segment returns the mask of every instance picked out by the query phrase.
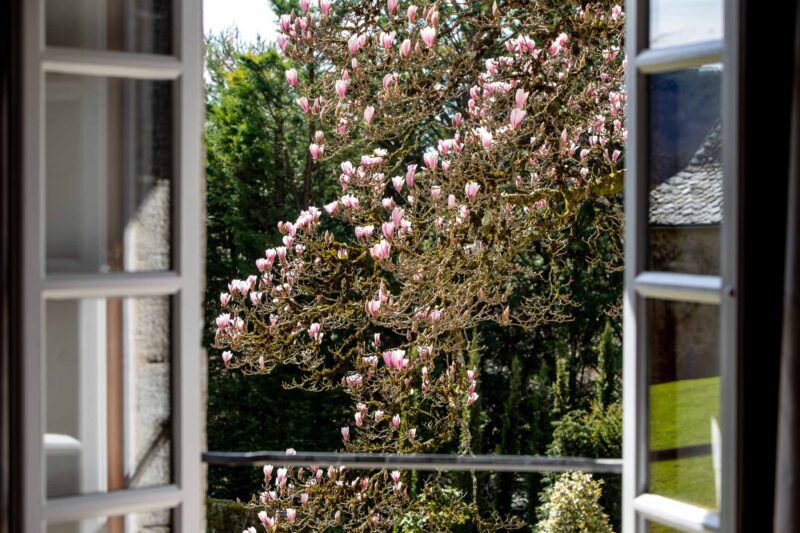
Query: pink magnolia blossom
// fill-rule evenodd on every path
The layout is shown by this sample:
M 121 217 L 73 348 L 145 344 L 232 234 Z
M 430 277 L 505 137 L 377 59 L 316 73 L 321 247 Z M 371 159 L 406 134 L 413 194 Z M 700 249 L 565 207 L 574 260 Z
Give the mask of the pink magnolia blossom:
M 335 82 L 335 88 L 338 98 L 342 101 L 346 96 L 349 83 L 349 80 L 340 79 Z
M 317 344 L 321 343 L 324 334 L 321 330 L 321 327 L 319 323 L 312 323 L 309 328 L 308 332 L 310 336 Z
M 396 33 L 394 31 L 390 32 L 380 32 L 379 37 L 379 41 L 381 46 L 386 50 L 388 50 L 392 48 L 395 38 Z
M 443 311 L 439 309 L 435 309 L 429 313 L 429 320 L 433 323 L 434 323 L 440 320 L 443 315 Z
M 263 467 L 263 470 L 265 481 L 270 479 L 272 475 L 274 466 L 268 464 Z
M 359 374 L 353 374 L 345 377 L 345 386 L 349 389 L 355 389 L 361 387 L 363 383 L 363 377 Z
M 298 77 L 296 69 L 289 69 L 285 71 L 285 76 L 290 86 L 294 88 L 298 82 Z
M 434 46 L 436 38 L 436 31 L 434 27 L 428 26 L 421 31 L 421 37 L 426 47 L 431 48 Z
M 494 141 L 492 133 L 484 128 L 480 128 L 480 136 L 481 142 L 484 148 L 489 149 L 493 147 Z
M 339 202 L 335 201 L 330 203 L 323 206 L 326 212 L 330 215 L 334 215 L 336 212 L 338 208 Z
M 358 198 L 352 195 L 344 195 L 340 200 L 343 206 L 350 209 L 357 210 L 359 209 L 360 205 Z
M 412 4 L 408 7 L 407 12 L 407 18 L 410 23 L 412 23 L 416 20 L 418 8 L 417 6 Z
M 411 164 L 407 166 L 407 171 L 405 177 L 406 184 L 409 188 L 413 188 L 414 186 L 416 173 L 418 166 L 417 164 Z
M 348 427 L 342 427 L 341 430 L 342 437 L 344 441 L 345 442 L 349 442 L 350 438 L 350 428 Z
M 387 10 L 389 14 L 390 15 L 394 15 L 398 14 L 399 0 L 388 0 L 387 3 Z
M 479 396 L 477 393 L 473 392 L 468 394 L 468 405 L 473 405 L 477 400 Z
M 374 417 L 375 422 L 377 422 L 381 420 L 384 414 L 384 411 L 380 410 L 376 410 L 373 415 Z
M 394 187 L 397 191 L 401 191 L 405 182 L 403 176 L 395 176 L 391 178 L 392 183 Z
M 231 313 L 223 313 L 218 316 L 215 321 L 217 326 L 218 330 L 223 330 L 227 328 L 231 325 Z
M 361 46 L 358 34 L 352 34 L 348 40 L 348 50 L 351 56 L 356 56 L 359 51 Z
M 296 100 L 296 101 L 299 106 L 300 106 L 304 113 L 308 113 L 310 109 L 310 105 L 307 97 L 301 97 Z
M 525 111 L 515 107 L 512 110 L 510 114 L 509 122 L 512 129 L 517 129 L 522 122 L 526 114 Z
M 465 185 L 465 194 L 469 200 L 473 200 L 477 195 L 480 189 L 480 185 L 475 182 L 470 182 Z
M 400 226 L 403 217 L 405 213 L 404 209 L 400 207 L 395 207 L 392 212 L 391 217 L 393 222 L 395 226 Z
M 406 352 L 405 350 L 397 349 L 395 350 L 391 350 L 383 353 L 383 359 L 388 369 L 397 370 L 407 368 L 409 360 L 405 358 Z
M 284 14 L 280 16 L 280 25 L 281 29 L 284 33 L 288 33 L 290 29 L 291 25 L 291 16 L 287 14 Z
M 447 208 L 451 210 L 453 210 L 457 208 L 457 206 L 456 199 L 454 195 L 450 194 L 449 196 L 448 194 Z
M 370 248 L 370 253 L 372 258 L 377 261 L 382 260 L 389 259 L 391 249 L 390 245 L 386 240 L 382 239 L 379 243 Z
M 293 523 L 297 520 L 296 519 L 297 513 L 295 509 L 291 508 L 287 508 L 286 511 L 287 518 L 288 522 Z
M 405 39 L 401 44 L 400 48 L 400 52 L 403 57 L 409 57 L 411 53 L 411 43 L 410 39 Z
M 350 161 L 346 161 L 340 164 L 341 168 L 341 169 L 344 174 L 349 177 L 352 177 L 355 171 L 355 169 L 353 165 Z
M 304 506 L 308 504 L 308 500 L 309 498 L 308 494 L 304 492 L 304 493 L 301 494 L 300 499 L 301 505 Z
M 416 428 L 412 428 L 408 430 L 407 435 L 410 441 L 411 440 L 415 440 L 416 436 Z
M 441 194 L 441 187 L 437 186 L 432 186 L 431 189 L 431 195 L 434 200 L 434 201 L 438 200 Z
M 391 241 L 394 235 L 395 227 L 394 223 L 390 221 L 391 222 L 384 222 L 382 225 L 382 232 L 384 236 L 387 240 Z
M 400 427 L 401 423 L 401 418 L 399 414 L 395 414 L 392 418 L 391 424 L 393 428 L 397 429 Z
M 371 123 L 375 113 L 375 109 L 373 106 L 369 106 L 365 108 L 363 115 L 364 122 L 368 125 Z
M 390 476 L 393 482 L 396 483 L 400 481 L 400 477 L 401 477 L 400 471 L 396 470 L 392 471 Z
M 375 333 L 373 337 L 373 344 L 377 347 L 379 347 L 381 343 L 381 334 L 379 333 Z
M 369 225 L 367 226 L 356 226 L 354 230 L 356 238 L 361 241 L 364 238 L 368 238 L 372 235 L 374 230 L 374 226 Z
M 303 13 L 307 13 L 309 9 L 310 5 L 310 0 L 300 0 L 300 6 Z
M 323 155 L 324 151 L 324 145 L 319 145 L 313 142 L 309 147 L 310 152 L 313 160 L 317 160 Z
M 378 300 L 370 300 L 366 302 L 365 307 L 368 314 L 373 318 L 377 317 L 379 315 L 381 306 L 381 302 L 378 298 Z
M 274 518 L 270 518 L 265 511 L 260 511 L 258 514 L 258 518 L 267 531 L 271 531 L 275 528 L 276 524 L 276 520 Z
M 431 170 L 435 170 L 437 166 L 438 160 L 438 152 L 435 150 L 430 150 L 423 155 L 423 159 L 426 166 Z
M 228 367 L 233 357 L 233 354 L 229 351 L 224 351 L 221 356 L 225 366 Z
M 230 300 L 231 297 L 229 293 L 222 292 L 221 294 L 220 292 L 220 302 L 222 306 L 226 306 L 229 304 Z
M 354 417 L 355 423 L 357 427 L 362 427 L 363 425 L 363 420 L 364 418 L 362 413 L 357 411 L 354 415 Z
M 464 120 L 462 114 L 459 112 L 454 115 L 453 119 L 453 123 L 455 127 L 460 128 L 463 124 Z

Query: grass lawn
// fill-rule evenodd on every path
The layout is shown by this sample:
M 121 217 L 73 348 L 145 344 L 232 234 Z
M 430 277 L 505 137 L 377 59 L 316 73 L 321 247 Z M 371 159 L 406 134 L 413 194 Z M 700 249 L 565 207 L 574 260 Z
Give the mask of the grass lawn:
M 650 450 L 666 450 L 711 443 L 711 417 L 719 421 L 720 403 L 719 399 L 720 385 L 719 377 L 685 380 L 650 386 Z M 717 507 L 712 455 L 699 456 L 652 462 L 650 468 L 650 492 L 713 509 Z M 650 528 L 653 532 L 662 530 Z

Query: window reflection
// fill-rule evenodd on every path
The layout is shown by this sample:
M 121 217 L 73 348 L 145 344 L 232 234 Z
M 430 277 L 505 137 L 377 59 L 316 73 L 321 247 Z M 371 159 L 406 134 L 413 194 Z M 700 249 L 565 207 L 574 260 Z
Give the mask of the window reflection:
M 649 81 L 650 131 L 648 236 L 649 240 L 649 270 L 702 274 L 715 274 L 719 272 L 720 243 L 720 227 L 723 217 L 722 163 L 721 154 L 722 148 L 720 102 L 721 68 L 713 66 L 650 76 Z
M 169 54 L 172 50 L 172 41 L 174 33 L 172 29 L 172 0 L 46 0 L 45 7 L 46 29 L 46 41 L 48 46 L 53 46 L 150 53 Z
M 719 39 L 723 38 L 723 0 L 650 0 L 650 48 L 656 48 L 690 44 Z
M 129 488 L 165 485 L 171 483 L 170 334 L 170 299 L 166 297 L 145 298 L 60 300 L 46 302 L 46 432 L 43 437 L 46 460 L 47 497 L 53 497 L 111 491 Z
M 172 82 L 131 80 L 50 74 L 46 77 L 46 226 L 47 272 L 163 271 L 171 268 L 171 207 L 173 164 L 172 137 Z
M 650 459 L 649 468 L 650 492 L 713 509 L 717 507 L 719 487 L 719 414 L 720 410 L 719 351 L 719 307 L 711 305 L 656 300 L 648 302 L 648 320 L 650 325 L 649 438 Z

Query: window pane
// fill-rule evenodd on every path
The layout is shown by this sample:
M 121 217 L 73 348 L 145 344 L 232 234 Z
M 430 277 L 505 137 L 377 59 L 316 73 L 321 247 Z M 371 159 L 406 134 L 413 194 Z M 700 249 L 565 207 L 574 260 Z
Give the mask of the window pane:
M 172 82 L 48 74 L 46 80 L 46 224 L 47 272 L 163 271 L 171 268 L 171 206 L 173 166 L 172 121 Z
M 717 507 L 719 484 L 719 415 L 720 411 L 719 350 L 719 307 L 711 305 L 651 300 L 648 304 L 648 319 L 651 326 L 650 339 L 649 434 L 650 464 L 650 492 L 713 509 Z
M 63 300 L 46 302 L 46 432 L 44 436 L 48 497 L 93 493 L 140 487 L 165 485 L 171 482 L 172 437 L 170 396 L 171 348 L 170 326 L 171 314 L 169 297 Z
M 649 162 L 649 270 L 704 274 L 715 274 L 719 272 L 720 243 L 720 230 L 723 214 L 721 115 L 720 111 L 721 67 L 714 65 L 705 67 L 649 76 L 650 133 Z
M 45 10 L 46 20 L 46 42 L 48 46 L 55 46 L 149 53 L 168 54 L 172 52 L 172 36 L 173 36 L 171 0 L 46 0 Z
M 650 0 L 650 47 L 654 48 L 688 44 L 721 39 L 723 35 L 723 0 Z
M 170 533 L 173 529 L 173 520 L 172 511 L 168 509 L 147 513 L 140 513 L 114 517 L 86 519 L 82 521 L 48 524 L 46 533 Z

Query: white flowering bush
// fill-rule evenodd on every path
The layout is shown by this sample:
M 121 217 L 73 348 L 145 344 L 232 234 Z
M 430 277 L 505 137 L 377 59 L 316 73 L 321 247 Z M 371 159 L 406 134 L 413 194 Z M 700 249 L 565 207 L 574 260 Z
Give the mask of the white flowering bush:
M 543 513 L 546 517 L 537 525 L 536 532 L 541 533 L 612 533 L 612 529 L 608 518 L 599 502 L 602 492 L 601 484 L 592 478 L 591 474 L 580 472 L 569 472 L 561 475 L 549 491 L 548 500 L 543 506 Z

